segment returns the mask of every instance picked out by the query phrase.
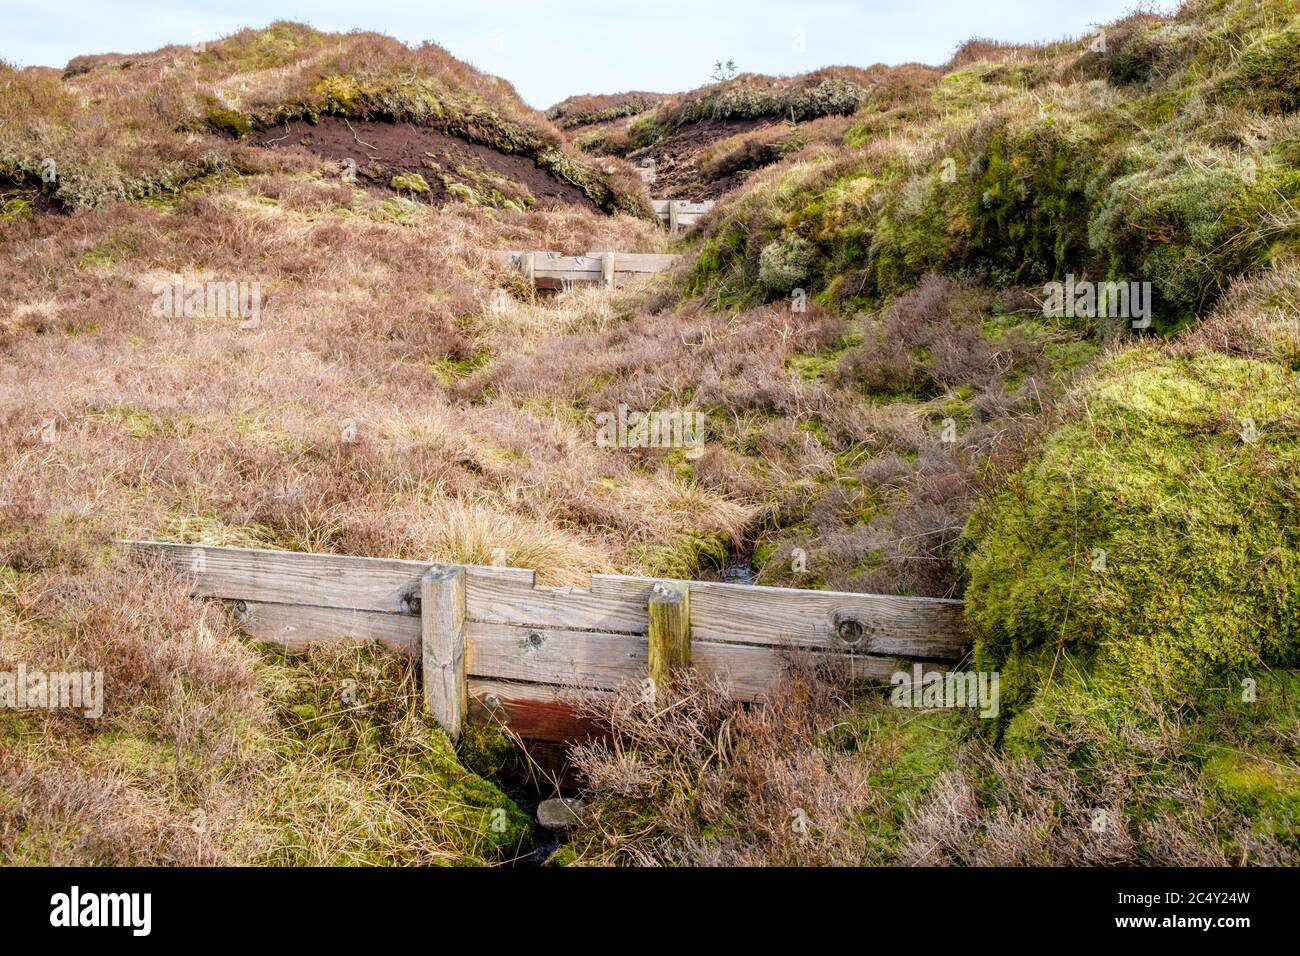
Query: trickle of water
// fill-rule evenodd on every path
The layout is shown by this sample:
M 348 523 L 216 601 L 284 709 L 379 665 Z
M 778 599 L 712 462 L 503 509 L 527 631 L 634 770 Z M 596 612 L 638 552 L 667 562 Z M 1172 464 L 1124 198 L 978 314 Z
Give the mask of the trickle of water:
M 729 565 L 723 569 L 723 582 L 732 584 L 753 585 L 755 580 L 753 571 L 749 562 Z

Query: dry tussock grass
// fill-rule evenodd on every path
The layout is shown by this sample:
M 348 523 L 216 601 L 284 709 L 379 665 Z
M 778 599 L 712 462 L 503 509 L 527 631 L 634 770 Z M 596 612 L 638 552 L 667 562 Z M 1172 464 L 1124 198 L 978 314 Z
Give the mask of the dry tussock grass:
M 9 294 L 0 307 L 0 484 L 5 664 L 67 661 L 104 670 L 110 708 L 102 724 L 60 714 L 5 715 L 0 725 L 7 799 L 0 811 L 0 854 L 13 861 L 130 863 L 491 861 L 514 854 L 487 825 L 495 791 L 479 792 L 423 717 L 411 678 L 372 667 L 368 679 L 392 701 L 325 755 L 316 751 L 319 734 L 287 739 L 294 706 L 276 696 L 286 683 L 333 688 L 350 661 L 277 661 L 251 651 L 219 611 L 188 599 L 178 581 L 124 564 L 106 544 L 112 537 L 151 537 L 207 543 L 490 562 L 501 547 L 509 564 L 535 568 L 542 583 L 583 583 L 590 572 L 638 568 L 647 548 L 701 532 L 739 536 L 752 512 L 683 474 L 663 452 L 638 457 L 596 448 L 590 411 L 559 396 L 465 395 L 464 383 L 479 370 L 533 350 L 557 327 L 575 335 L 604 333 L 622 321 L 635 292 L 604 297 L 579 289 L 551 299 L 513 298 L 505 315 L 492 311 L 493 289 L 509 287 L 509 277 L 485 264 L 480 248 L 652 248 L 662 237 L 643 222 L 553 206 L 521 214 L 383 200 L 308 173 L 277 169 L 195 192 L 166 209 L 121 204 L 61 217 L 0 222 L 0 271 Z M 154 283 L 183 279 L 261 282 L 263 311 L 257 327 L 241 328 L 241 316 L 155 317 Z

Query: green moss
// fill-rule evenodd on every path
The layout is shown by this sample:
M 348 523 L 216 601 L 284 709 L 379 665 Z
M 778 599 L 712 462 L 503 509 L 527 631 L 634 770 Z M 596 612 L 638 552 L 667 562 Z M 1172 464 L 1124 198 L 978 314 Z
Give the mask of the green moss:
M 357 113 L 360 88 L 355 78 L 349 75 L 334 74 L 324 77 L 316 84 L 314 91 L 320 98 L 323 112 L 335 114 L 351 115 Z
M 1163 311 L 1186 317 L 1209 308 L 1226 279 L 1266 263 L 1270 247 L 1278 238 L 1274 216 L 1280 205 L 1300 199 L 1300 172 L 1268 159 L 1246 165 L 1190 158 L 1175 162 L 1157 151 L 1143 150 L 1129 153 L 1111 166 L 1121 174 L 1097 193 L 1097 205 L 1088 228 L 1088 244 L 1102 255 L 1107 274 L 1152 282 Z M 1281 235 L 1296 235 L 1297 227 L 1282 220 Z
M 447 356 L 438 357 L 432 364 L 433 373 L 445 384 L 451 384 L 485 365 L 491 358 L 491 351 L 485 348 L 477 351 L 471 356 L 457 360 Z
M 110 403 L 93 413 L 95 418 L 114 425 L 124 433 L 135 438 L 164 437 L 185 437 L 193 432 L 193 423 L 186 420 L 175 420 L 164 418 L 143 407 L 125 403 Z
M 0 221 L 29 221 L 33 219 L 35 214 L 34 208 L 30 201 L 20 196 L 6 197 L 0 205 Z
M 966 715 L 953 711 L 920 712 L 906 709 L 877 707 L 841 726 L 836 732 L 842 747 L 850 730 L 868 735 L 871 750 L 889 753 L 890 757 L 868 779 L 872 787 L 890 795 L 888 800 L 874 802 L 853 822 L 864 830 L 873 855 L 885 858 L 902 843 L 906 833 L 909 801 L 921 800 L 941 775 L 953 769 L 957 743 L 969 733 L 969 720 Z
M 729 539 L 721 533 L 712 531 L 692 530 L 683 534 L 670 544 L 650 547 L 639 561 L 649 574 L 658 577 L 689 580 L 698 577 L 704 570 L 721 571 L 725 566 L 729 553 Z
M 525 768 L 523 756 L 515 739 L 495 725 L 466 727 L 456 747 L 461 761 L 467 769 L 486 778 L 499 779 L 522 772 Z
M 1300 773 L 1293 767 L 1283 765 L 1255 754 L 1233 752 L 1220 752 L 1210 760 L 1204 771 L 1208 782 L 1221 801 L 1254 820 L 1257 832 L 1284 836 L 1294 840 L 1300 833 Z
M 1222 91 L 1232 100 L 1249 104 L 1252 108 L 1280 112 L 1289 112 L 1300 108 L 1300 26 L 1262 35 L 1243 51 L 1234 68 L 1222 85 Z
M 251 133 L 254 127 L 248 118 L 239 111 L 214 105 L 208 109 L 206 116 L 206 122 L 214 130 L 241 138 Z
M 408 192 L 414 194 L 424 194 L 429 192 L 429 186 L 421 174 L 413 172 L 407 172 L 392 177 L 389 187 L 399 192 Z
M 531 820 L 494 784 L 462 766 L 447 738 L 429 715 L 408 664 L 379 649 L 364 645 L 328 648 L 305 659 L 290 659 L 278 650 L 267 649 L 268 660 L 262 674 L 264 688 L 278 715 L 277 751 L 284 762 L 284 776 L 276 780 L 278 836 L 262 863 L 290 864 L 312 859 L 321 852 L 317 828 L 329 838 L 328 851 L 335 864 L 387 864 L 403 862 L 404 854 L 432 846 L 441 848 L 441 860 L 469 863 L 498 862 L 526 850 L 531 840 Z
M 758 280 L 769 293 L 784 294 L 809 283 L 814 256 L 813 248 L 806 240 L 796 237 L 776 241 L 765 246 L 760 254 Z
M 1284 666 L 1300 659 L 1300 528 L 1293 519 L 1300 472 L 1300 396 L 1295 375 L 1275 365 L 1210 355 L 1177 360 L 1139 349 L 1113 357 L 1078 391 L 1074 414 L 1050 435 L 1038 455 L 972 517 L 965 534 L 971 549 L 967 613 L 982 666 L 1004 672 L 1004 702 L 1013 708 L 1033 694 L 1058 651 L 1070 652 L 1109 696 L 1176 702 L 1191 698 L 1227 674 L 1263 663 Z

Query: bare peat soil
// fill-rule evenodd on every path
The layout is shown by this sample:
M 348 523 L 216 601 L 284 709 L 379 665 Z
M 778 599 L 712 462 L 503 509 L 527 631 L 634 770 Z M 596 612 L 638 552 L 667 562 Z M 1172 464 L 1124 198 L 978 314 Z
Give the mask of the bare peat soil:
M 351 121 L 335 117 L 321 117 L 317 123 L 293 122 L 269 129 L 259 136 L 259 143 L 270 148 L 303 148 L 317 156 L 337 162 L 352 159 L 356 164 L 358 180 L 388 190 L 393 177 L 403 173 L 419 173 L 427 182 L 431 190 L 421 198 L 435 205 L 454 199 L 437 172 L 444 169 L 459 181 L 486 172 L 522 185 L 538 200 L 553 198 L 568 203 L 596 208 L 579 188 L 540 167 L 527 157 L 501 153 L 483 145 L 471 143 L 435 130 L 406 123 Z

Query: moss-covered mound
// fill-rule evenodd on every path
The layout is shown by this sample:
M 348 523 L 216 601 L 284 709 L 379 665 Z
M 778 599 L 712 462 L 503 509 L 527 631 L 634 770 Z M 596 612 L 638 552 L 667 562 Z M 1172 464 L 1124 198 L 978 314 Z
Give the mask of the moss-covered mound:
M 744 304 L 782 293 L 759 280 L 765 251 L 798 238 L 809 244 L 808 292 L 823 291 L 825 298 L 887 298 L 905 290 L 931 269 L 985 275 L 994 285 L 1039 283 L 1069 275 L 1151 282 L 1157 330 L 1176 330 L 1213 305 L 1228 278 L 1266 267 L 1300 246 L 1300 179 L 1294 142 L 1296 28 L 1276 29 L 1297 14 L 1292 0 L 1263 4 L 1193 0 L 1167 19 L 1143 13 L 1108 27 L 1104 53 L 1083 40 L 1023 49 L 986 48 L 948 66 L 941 77 L 904 72 L 885 97 L 877 88 L 857 106 L 839 144 L 819 145 L 746 180 L 744 189 L 706 222 L 688 294 L 705 294 L 718 305 Z
M 279 730 L 274 737 L 279 760 L 269 776 L 274 798 L 266 822 L 276 834 L 259 862 L 277 864 L 387 865 L 392 864 L 479 865 L 511 860 L 531 850 L 532 822 L 495 784 L 462 766 L 451 744 L 423 705 L 420 687 L 408 664 L 365 644 L 315 648 L 306 658 L 294 659 L 268 646 L 262 676 L 263 689 L 274 705 Z
M 1077 391 L 1062 423 L 1045 441 L 1039 453 L 974 515 L 966 531 L 971 551 L 967 612 L 981 667 L 1001 671 L 1004 712 L 1029 704 L 1053 674 L 1084 673 L 1091 687 L 1110 698 L 1178 704 L 1191 701 L 1214 684 L 1237 683 L 1267 667 L 1300 663 L 1300 378 L 1278 364 L 1200 352 L 1176 357 L 1152 348 L 1116 354 Z

